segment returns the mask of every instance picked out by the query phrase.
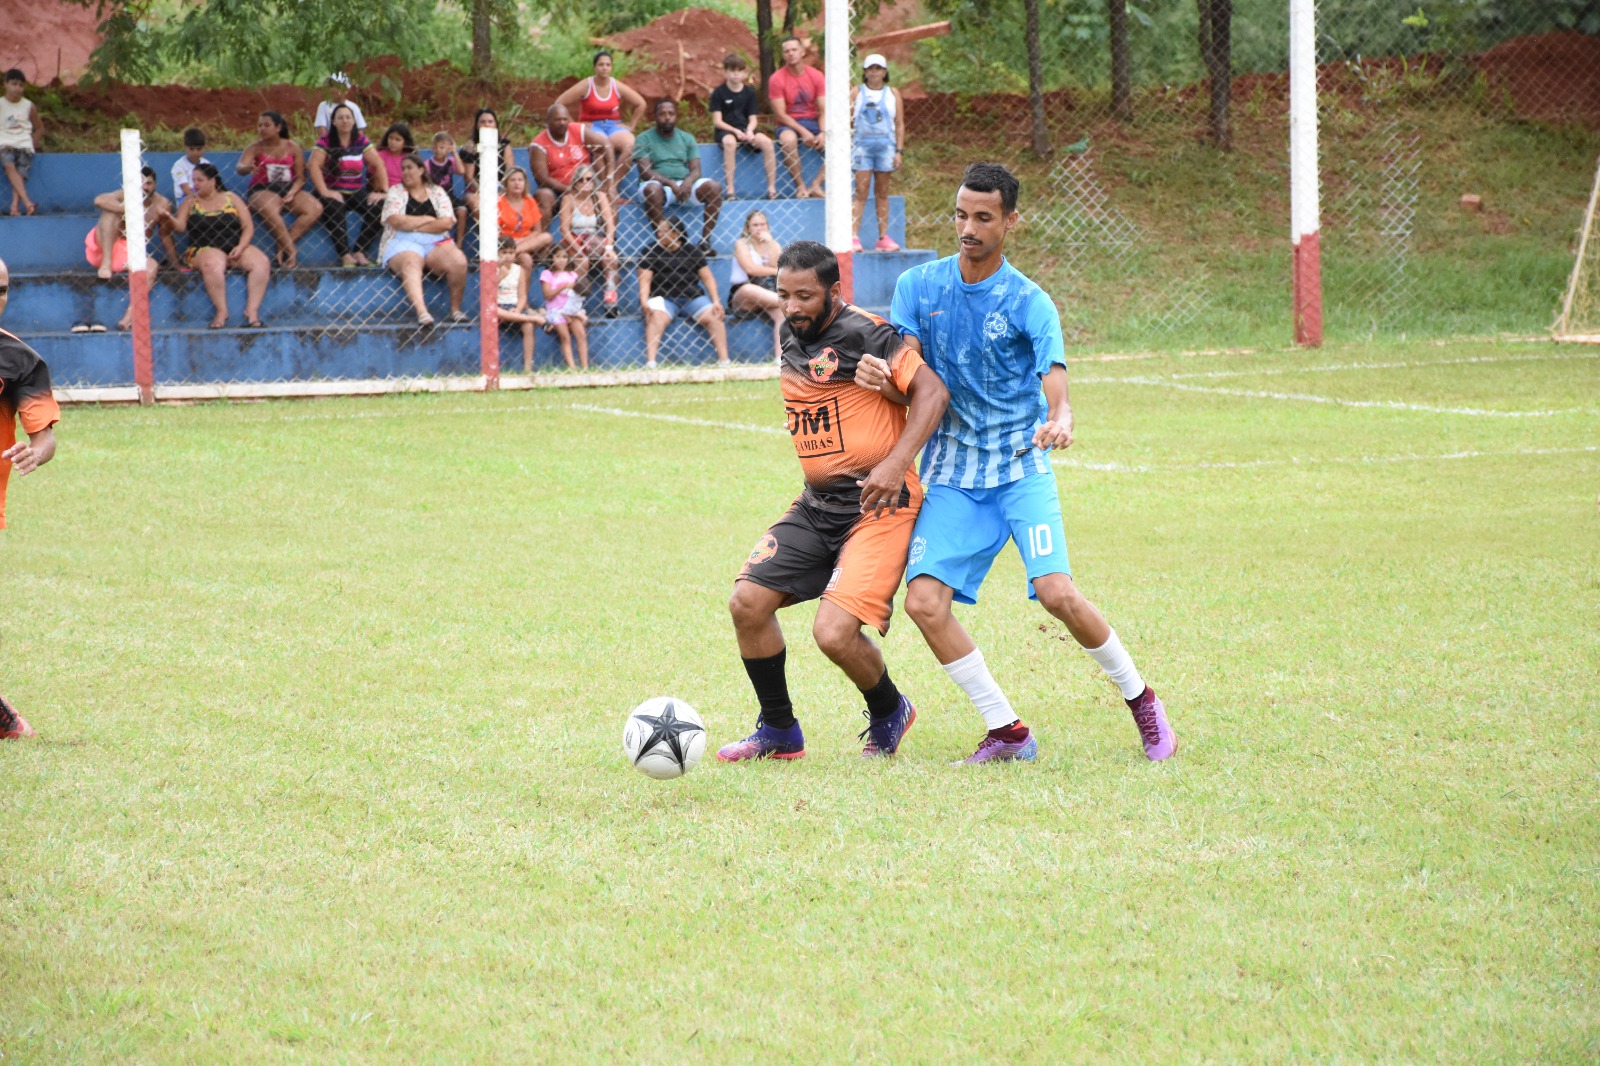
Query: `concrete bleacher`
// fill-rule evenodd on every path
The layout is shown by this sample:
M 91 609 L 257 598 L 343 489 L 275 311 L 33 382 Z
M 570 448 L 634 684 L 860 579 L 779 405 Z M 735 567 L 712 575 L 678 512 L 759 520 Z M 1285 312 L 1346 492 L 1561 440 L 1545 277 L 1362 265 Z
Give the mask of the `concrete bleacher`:
M 213 311 L 197 273 L 163 269 L 151 294 L 151 317 L 156 375 L 158 383 L 297 380 L 471 374 L 478 372 L 477 322 L 419 330 L 394 276 L 378 268 L 340 268 L 321 223 L 300 241 L 300 265 L 293 271 L 275 270 L 260 314 L 268 328 L 207 330 Z M 127 304 L 126 276 L 102 282 L 83 258 L 83 239 L 94 223 L 93 197 L 120 185 L 120 156 L 109 154 L 39 154 L 29 184 L 40 214 L 25 218 L 0 217 L 0 255 L 11 268 L 13 290 L 4 326 L 28 339 L 50 363 L 58 384 L 109 387 L 132 383 L 132 342 L 125 333 L 70 333 L 74 322 L 116 323 Z M 624 259 L 619 318 L 601 318 L 598 293 L 589 299 L 591 365 L 602 370 L 643 365 L 643 335 L 633 260 L 651 240 L 633 175 L 623 183 L 618 248 Z M 765 180 L 758 157 L 741 152 L 737 177 L 742 199 L 726 203 L 712 238 L 711 268 L 725 300 L 733 246 L 749 209 L 764 209 L 781 243 L 823 235 L 823 201 L 764 198 Z M 926 251 L 860 255 L 855 266 L 855 303 L 885 314 L 900 272 L 933 256 Z M 735 362 L 758 363 L 771 359 L 771 321 L 730 318 L 730 351 Z M 671 327 L 662 347 L 676 365 L 715 359 L 702 330 L 680 320 Z M 502 330 L 501 359 L 505 372 L 518 372 L 522 363 L 520 332 Z M 231 172 L 238 152 L 207 152 L 233 191 L 243 193 L 246 179 Z M 170 168 L 178 153 L 151 152 L 144 159 L 157 171 L 159 191 L 170 197 Z M 228 287 L 231 322 L 242 323 L 244 278 L 230 273 Z M 466 248 L 473 266 L 464 308 L 477 317 L 476 240 L 470 229 Z M 426 286 L 428 306 L 441 321 L 449 304 L 443 283 L 430 278 Z M 539 368 L 560 365 L 559 345 L 541 332 L 536 343 Z M 721 150 L 701 145 L 702 172 L 721 181 Z M 903 199 L 894 197 L 889 234 L 905 243 Z M 701 208 L 672 208 L 698 238 Z M 257 219 L 255 241 L 271 258 L 276 243 Z M 868 245 L 878 237 L 870 210 L 862 234 Z M 808 152 L 804 172 L 812 174 L 821 160 Z M 779 193 L 787 193 L 791 181 L 780 166 Z M 526 149 L 517 149 L 517 163 L 526 167 Z M 536 278 L 530 302 L 540 303 Z

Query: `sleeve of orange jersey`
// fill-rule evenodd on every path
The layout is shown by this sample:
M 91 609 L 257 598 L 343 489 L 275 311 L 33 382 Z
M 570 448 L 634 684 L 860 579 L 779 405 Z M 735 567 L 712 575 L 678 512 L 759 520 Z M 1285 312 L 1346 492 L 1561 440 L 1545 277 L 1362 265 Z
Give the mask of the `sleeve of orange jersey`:
M 891 357 L 891 380 L 896 389 L 903 395 L 909 396 L 911 383 L 918 370 L 926 364 L 921 354 L 915 349 L 908 346 L 903 346 L 897 357 Z
M 41 360 L 29 375 L 19 383 L 16 392 L 17 414 L 23 431 L 31 436 L 52 426 L 60 420 L 60 409 L 54 398 L 47 366 Z

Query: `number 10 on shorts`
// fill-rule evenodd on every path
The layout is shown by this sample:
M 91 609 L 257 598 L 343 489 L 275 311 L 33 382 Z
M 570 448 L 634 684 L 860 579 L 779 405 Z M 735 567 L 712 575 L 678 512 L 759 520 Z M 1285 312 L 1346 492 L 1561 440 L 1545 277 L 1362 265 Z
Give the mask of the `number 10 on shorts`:
M 1028 535 L 1030 558 L 1039 558 L 1051 555 L 1053 551 L 1053 541 L 1050 526 L 1042 524 L 1028 528 Z

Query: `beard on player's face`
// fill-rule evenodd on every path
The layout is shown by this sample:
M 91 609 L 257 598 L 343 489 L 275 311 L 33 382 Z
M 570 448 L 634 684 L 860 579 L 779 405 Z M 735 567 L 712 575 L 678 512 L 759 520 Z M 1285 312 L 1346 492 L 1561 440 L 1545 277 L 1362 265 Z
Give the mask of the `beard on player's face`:
M 825 291 L 822 295 L 821 309 L 813 315 L 800 314 L 787 316 L 785 320 L 791 330 L 801 341 L 809 343 L 818 339 L 832 318 L 834 307 L 831 291 Z

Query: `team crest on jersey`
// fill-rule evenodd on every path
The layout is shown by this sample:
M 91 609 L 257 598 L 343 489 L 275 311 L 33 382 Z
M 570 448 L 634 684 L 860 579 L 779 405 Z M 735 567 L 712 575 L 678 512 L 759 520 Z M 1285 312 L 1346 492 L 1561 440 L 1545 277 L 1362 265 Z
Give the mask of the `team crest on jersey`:
M 776 539 L 771 533 L 766 533 L 752 550 L 748 558 L 749 564 L 754 565 L 762 563 L 773 558 L 778 550 L 778 543 Z
M 815 381 L 820 382 L 828 382 L 835 374 L 839 365 L 839 356 L 832 347 L 826 347 L 818 354 L 812 357 L 809 363 L 809 369 Z
M 985 317 L 983 325 L 983 333 L 989 340 L 997 340 L 1006 336 L 1009 330 L 1009 323 L 1006 314 L 1000 311 L 992 311 Z

